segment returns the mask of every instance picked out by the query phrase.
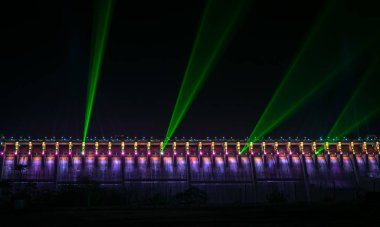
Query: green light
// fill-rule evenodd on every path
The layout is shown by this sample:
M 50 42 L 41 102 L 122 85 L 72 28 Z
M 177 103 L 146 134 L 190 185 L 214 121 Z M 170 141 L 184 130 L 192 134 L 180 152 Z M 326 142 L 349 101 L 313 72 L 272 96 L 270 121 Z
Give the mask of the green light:
M 340 139 L 370 120 L 374 117 L 380 112 L 380 108 L 378 104 L 379 99 L 376 93 L 376 81 L 372 81 L 376 76 L 375 70 L 378 69 L 378 65 L 379 59 L 375 59 L 371 66 L 367 69 L 360 83 L 355 90 L 351 96 L 349 100 L 335 122 L 333 126 L 330 130 L 326 138 L 335 138 Z M 322 146 L 315 152 L 318 154 L 326 148 Z M 356 111 L 356 116 L 352 115 Z M 370 94 L 371 92 L 375 92 L 375 94 Z M 325 140 L 329 143 L 331 141 Z
M 284 121 L 318 93 L 336 79 L 349 64 L 363 52 L 364 46 L 368 45 L 368 41 L 363 45 L 352 47 L 351 51 L 352 55 L 343 54 L 341 47 L 341 34 L 339 21 L 327 20 L 327 16 L 331 17 L 335 3 L 327 6 L 311 30 L 307 38 L 271 98 L 263 113 L 258 120 L 245 145 L 242 149 L 241 154 L 249 148 L 249 142 L 256 142 L 257 138 L 261 138 L 266 135 L 277 126 Z
M 278 86 L 260 118 L 257 123 L 240 153 L 242 153 L 247 150 L 249 146 L 249 142 L 256 142 L 257 138 L 261 138 L 268 133 L 275 127 L 282 122 L 299 108 L 321 88 L 325 84 L 333 78 L 337 73 L 335 69 L 327 76 L 312 83 L 307 80 L 306 76 L 301 77 L 299 72 L 297 75 L 296 71 L 300 71 L 301 60 L 304 59 L 307 51 L 313 43 L 321 26 L 332 7 L 329 5 L 323 12 L 309 33 L 309 35 L 303 44 L 302 47 Z M 287 94 L 290 91 L 296 91 L 300 89 L 302 90 L 292 97 Z
M 244 14 L 248 1 L 244 0 L 228 1 L 209 0 L 205 9 L 189 60 L 182 82 L 173 112 L 171 118 L 162 149 L 164 149 L 192 103 L 210 72 L 213 66 L 217 61 L 236 27 L 237 22 L 241 19 Z
M 94 101 L 102 63 L 104 50 L 109 28 L 111 18 L 113 2 L 112 0 L 97 0 L 95 6 L 94 15 L 95 19 L 94 24 L 92 38 L 91 61 L 90 59 L 89 75 L 87 91 L 86 107 L 84 128 L 83 139 L 82 141 L 86 141 L 87 134 L 93 106 Z

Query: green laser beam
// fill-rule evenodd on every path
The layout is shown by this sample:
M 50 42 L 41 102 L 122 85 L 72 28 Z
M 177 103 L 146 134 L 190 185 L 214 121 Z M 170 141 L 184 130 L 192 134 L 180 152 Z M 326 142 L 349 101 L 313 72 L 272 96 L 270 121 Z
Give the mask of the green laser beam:
M 274 105 L 269 109 L 277 116 L 275 117 L 268 114 L 268 113 L 264 116 L 262 116 L 250 135 L 248 141 L 244 146 L 240 153 L 243 153 L 249 146 L 249 142 L 257 142 L 259 137 L 260 138 L 264 136 L 281 123 L 288 117 L 295 112 L 307 101 L 311 98 L 324 86 L 328 84 L 333 80 L 348 63 L 352 61 L 352 58 L 347 61 L 336 68 L 320 80 L 316 80 L 314 84 L 307 87 L 305 93 L 299 95 L 298 99 L 291 101 L 285 108 L 281 109 L 270 109 L 276 107 Z
M 109 29 L 113 5 L 113 0 L 107 0 L 103 1 L 99 0 L 95 2 L 94 17 L 94 25 L 92 37 L 92 42 L 91 57 L 89 71 L 89 75 L 87 91 L 85 118 L 84 130 L 83 137 L 82 141 L 86 141 L 89 125 L 93 107 L 95 97 L 104 54 L 104 51 Z
M 371 101 L 365 103 L 364 100 L 367 96 L 362 97 L 363 93 L 368 94 L 372 89 L 368 87 L 372 85 L 371 76 L 373 80 L 373 77 L 378 66 L 379 58 L 377 58 L 373 61 L 371 66 L 367 68 L 360 83 L 356 88 L 349 99 L 332 127 L 329 131 L 326 138 L 325 142 L 330 142 L 327 138 L 336 138 L 340 139 L 345 136 L 352 131 L 368 121 L 379 113 L 380 109 L 377 105 L 376 97 L 370 95 L 367 97 L 371 97 Z M 349 118 L 354 110 L 355 109 L 363 110 L 359 114 L 360 120 L 353 120 Z M 315 152 L 318 154 L 325 149 L 324 144 Z M 356 108 L 355 103 L 359 101 L 362 105 L 358 108 Z
M 164 149 L 196 97 L 210 72 L 212 68 L 216 63 L 222 52 L 232 35 L 239 20 L 245 15 L 245 11 L 248 1 L 244 0 L 232 1 L 223 1 L 209 0 L 204 11 L 200 25 L 183 79 L 167 131 L 162 149 Z
M 345 28 L 340 24 L 346 20 L 337 20 L 335 12 L 333 20 L 327 20 L 327 16 L 331 16 L 336 2 L 332 2 L 335 4 L 328 4 L 310 31 L 308 36 L 274 93 L 256 124 L 247 141 L 241 151 L 241 153 L 247 150 L 249 146 L 249 142 L 255 142 L 260 138 L 264 136 L 285 120 L 305 103 L 313 97 L 324 86 L 336 79 L 338 75 L 342 75 L 344 68 L 361 54 L 369 45 L 371 39 L 364 41 L 364 45 L 355 46 L 352 51 L 353 55 L 342 55 L 343 51 L 340 49 L 342 41 L 340 37 L 344 37 L 345 31 L 341 32 L 340 28 Z M 344 59 L 342 63 L 340 59 Z
M 248 139 L 241 151 L 242 154 L 249 146 L 249 142 L 257 141 L 257 139 L 265 135 L 299 108 L 305 102 L 311 97 L 325 84 L 331 79 L 328 77 L 318 81 L 316 85 L 310 89 L 306 90 L 304 95 L 300 92 L 299 97 L 293 98 L 290 102 L 285 100 L 285 102 L 289 104 L 282 109 L 277 109 L 278 104 L 284 103 L 283 99 L 289 91 L 285 89 L 290 86 L 288 85 L 299 81 L 294 81 L 294 75 L 297 68 L 299 67 L 301 59 L 303 59 L 306 54 L 306 52 L 314 41 L 316 36 L 327 16 L 330 12 L 332 8 L 331 4 L 327 5 L 310 31 L 308 36 L 304 43 L 300 46 L 302 47 L 278 86 L 267 105 L 253 130 L 248 138 Z M 337 75 L 334 69 L 334 73 L 330 73 L 331 77 Z
M 359 127 L 370 120 L 380 112 L 380 108 L 376 108 L 369 113 L 364 116 L 357 121 L 354 122 L 350 124 L 350 126 L 345 128 L 345 129 L 337 134 L 336 138 L 340 139 L 344 137 L 344 136 L 348 134 L 355 129 Z M 318 154 L 324 150 L 325 149 L 325 145 L 323 144 L 322 146 L 318 148 L 318 150 L 314 153 Z M 327 142 L 331 142 L 329 141 L 324 141 Z

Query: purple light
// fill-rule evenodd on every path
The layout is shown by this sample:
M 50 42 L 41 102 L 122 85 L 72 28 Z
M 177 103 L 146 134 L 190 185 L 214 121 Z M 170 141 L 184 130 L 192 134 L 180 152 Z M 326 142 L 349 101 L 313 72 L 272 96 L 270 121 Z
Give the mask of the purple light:
M 203 154 L 203 152 L 201 150 L 200 153 L 201 157 Z
M 123 152 L 122 150 L 122 156 L 126 155 L 125 154 L 124 150 Z
M 45 153 L 46 152 L 42 151 L 42 155 L 45 155 Z
M 226 150 L 225 155 L 228 155 L 228 152 Z
M 57 150 L 55 153 L 56 157 L 58 154 Z
M 29 157 L 31 154 L 30 150 L 28 153 Z
M 174 152 L 175 157 L 177 154 L 177 152 Z
M 275 152 L 278 154 L 276 155 L 279 155 L 279 151 Z
M 292 155 L 292 151 L 290 151 L 289 154 Z
M 136 156 L 139 154 L 135 151 L 134 154 Z
M 14 152 L 14 155 L 17 155 L 17 152 Z
M 72 154 L 71 150 L 70 152 L 69 150 L 69 156 L 73 155 Z
M 190 155 L 190 153 L 188 152 L 185 154 Z
M 98 151 L 96 151 L 95 154 L 96 157 L 98 155 Z
M 108 155 L 111 156 L 111 151 L 110 152 L 109 150 Z
M 2 152 L 0 153 L 2 157 L 4 154 L 4 152 Z
M 215 155 L 215 151 L 213 151 L 212 154 Z
M 152 155 L 151 154 L 150 150 L 148 153 L 148 156 Z

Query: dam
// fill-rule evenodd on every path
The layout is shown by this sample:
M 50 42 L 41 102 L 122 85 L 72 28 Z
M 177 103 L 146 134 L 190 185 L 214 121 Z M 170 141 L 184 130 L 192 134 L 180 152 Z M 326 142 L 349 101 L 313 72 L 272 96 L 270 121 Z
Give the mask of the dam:
M 214 141 L 206 140 L 172 141 L 163 149 L 163 141 L 153 140 L 105 140 L 81 142 L 80 140 L 3 140 L 0 152 L 0 166 L 1 180 L 16 184 L 32 182 L 40 187 L 55 188 L 64 185 L 79 185 L 90 180 L 106 187 L 121 188 L 131 192 L 137 198 L 142 198 L 150 193 L 158 193 L 164 197 L 170 197 L 183 192 L 192 187 L 196 187 L 206 192 L 210 203 L 255 203 L 266 202 L 279 195 L 287 201 L 294 202 L 318 201 L 330 198 L 345 200 L 353 200 L 358 196 L 358 192 L 369 191 L 380 191 L 379 141 L 338 141 L 334 142 L 312 141 L 261 141 L 249 144 L 249 148 L 241 153 L 241 148 L 246 143 L 238 141 Z M 322 146 L 322 151 L 317 153 Z

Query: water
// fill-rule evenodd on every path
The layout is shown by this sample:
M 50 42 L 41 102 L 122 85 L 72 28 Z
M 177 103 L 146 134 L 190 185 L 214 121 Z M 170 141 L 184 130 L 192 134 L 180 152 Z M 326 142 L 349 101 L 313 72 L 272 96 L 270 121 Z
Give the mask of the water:
M 308 156 L 305 157 L 306 170 L 308 174 L 309 179 L 309 183 L 312 185 L 314 185 L 319 186 L 321 182 L 320 183 L 318 172 L 315 165 L 313 160 L 312 157 Z
M 3 172 L 2 177 L 4 179 L 15 179 L 17 177 L 15 172 L 14 171 L 14 157 L 5 157 L 3 168 Z
M 40 156 L 19 156 L 17 163 L 27 167 L 21 171 L 15 170 L 15 157 L 4 157 L 2 172 L 2 179 L 18 181 L 53 182 L 60 184 L 80 182 L 86 178 L 106 184 L 115 184 L 122 185 L 133 194 L 139 194 L 142 199 L 155 193 L 163 193 L 168 196 L 181 192 L 191 185 L 198 187 L 208 192 L 211 200 L 216 202 L 225 201 L 234 202 L 261 201 L 266 202 L 273 191 L 280 191 L 291 201 L 304 199 L 305 190 L 304 173 L 302 166 L 302 160 L 297 156 L 292 156 L 290 164 L 289 157 L 283 156 L 278 157 L 267 155 L 265 160 L 261 157 L 252 157 L 253 164 L 250 157 L 229 156 L 201 157 L 194 156 L 188 157 L 148 157 L 144 156 L 136 157 L 110 157 L 106 156 L 94 157 L 84 157 L 75 156 L 71 158 L 63 156 L 57 157 L 51 156 L 44 158 Z M 349 156 L 338 156 L 330 156 L 330 165 L 324 156 L 316 157 L 316 164 L 311 157 L 305 157 L 305 167 L 312 196 L 320 194 L 326 190 L 329 194 L 332 190 L 356 188 L 357 175 L 361 183 L 363 179 L 380 178 L 380 168 L 375 156 L 369 155 L 367 165 L 364 156 L 354 156 L 357 168 L 357 173 L 354 172 L 354 166 Z M 252 167 L 255 167 L 256 179 L 254 176 Z M 367 184 L 372 188 L 377 188 L 372 184 Z M 367 187 L 364 183 L 360 187 Z
M 359 176 L 367 176 L 367 171 L 365 161 L 363 157 L 361 156 L 355 156 L 358 169 Z
M 369 156 L 368 159 L 368 165 L 369 167 L 368 172 L 368 176 L 374 178 L 380 178 L 380 174 L 379 165 L 375 157 L 373 156 Z
M 323 156 L 319 156 L 317 157 L 318 169 L 318 176 L 320 183 L 320 185 L 331 187 L 332 185 L 332 183 L 329 176 L 329 170 L 327 165 L 327 161 L 325 157 Z
M 293 178 L 303 178 L 303 172 L 300 158 L 297 156 L 292 156 L 292 163 L 291 170 L 291 174 Z

